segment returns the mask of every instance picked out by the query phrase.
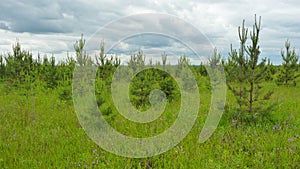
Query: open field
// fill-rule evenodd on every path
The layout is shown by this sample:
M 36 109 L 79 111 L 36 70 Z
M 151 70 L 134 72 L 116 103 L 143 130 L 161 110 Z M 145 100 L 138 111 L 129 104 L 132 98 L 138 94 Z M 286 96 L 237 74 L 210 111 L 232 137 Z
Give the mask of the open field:
M 18 40 L 13 47 L 13 52 L 0 55 L 0 168 L 146 168 L 254 168 L 300 168 L 300 70 L 299 57 L 287 39 L 282 55 L 282 65 L 273 65 L 269 59 L 260 57 L 259 35 L 261 28 L 261 18 L 256 16 L 252 30 L 248 31 L 243 22 L 242 27 L 238 27 L 240 49 L 231 48 L 228 56 L 222 58 L 216 47 L 206 61 L 193 66 L 185 54 L 179 56 L 176 65 L 170 63 L 165 52 L 161 55 L 161 61 L 152 62 L 151 58 L 146 60 L 146 56 L 141 49 L 130 55 L 130 59 L 123 65 L 117 55 L 108 56 L 104 51 L 104 42 L 100 42 L 100 52 L 91 57 L 85 50 L 85 41 L 83 37 L 74 43 L 75 55 L 57 63 L 54 56 L 41 58 L 40 55 L 34 57 L 30 52 L 22 49 Z M 199 141 L 216 128 L 211 137 L 203 143 Z M 159 110 L 162 114 L 151 114 L 156 112 L 147 110 Z M 120 110 L 127 111 L 124 117 Z M 219 123 L 220 112 L 224 113 Z M 105 150 L 116 150 L 113 154 Z M 93 140 L 100 141 L 98 146 Z M 202 127 L 205 132 L 201 136 Z M 193 113 L 198 112 L 198 117 Z M 136 117 L 131 119 L 125 117 Z
M 216 131 L 210 139 L 201 145 L 198 141 L 199 134 L 208 111 L 210 100 L 210 90 L 200 86 L 201 104 L 197 121 L 189 135 L 178 145 L 166 153 L 151 158 L 139 159 L 133 159 L 117 156 L 104 151 L 91 141 L 79 124 L 72 104 L 59 99 L 58 90 L 50 90 L 37 86 L 27 93 L 20 89 L 12 88 L 8 90 L 4 84 L 0 84 L 0 168 L 7 168 L 275 168 L 300 168 L 300 111 L 298 103 L 300 102 L 300 87 L 277 86 L 271 83 L 265 85 L 275 90 L 270 101 L 276 104 L 269 118 L 272 122 L 262 120 L 248 124 L 235 124 L 229 112 L 225 112 Z M 167 118 L 165 122 L 152 123 L 149 128 L 132 124 L 123 119 L 115 111 L 108 117 L 109 123 L 119 131 L 127 134 L 143 136 L 159 133 L 175 119 L 176 103 L 170 103 L 161 118 Z M 229 107 L 234 106 L 234 99 L 232 93 L 228 92 L 227 101 Z

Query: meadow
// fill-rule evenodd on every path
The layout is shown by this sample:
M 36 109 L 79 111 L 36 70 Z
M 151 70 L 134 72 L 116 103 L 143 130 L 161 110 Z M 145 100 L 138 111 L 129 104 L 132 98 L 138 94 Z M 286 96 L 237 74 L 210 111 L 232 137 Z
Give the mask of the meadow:
M 276 103 L 275 107 L 270 113 L 269 120 L 259 118 L 251 123 L 237 123 L 233 119 L 229 109 L 224 112 L 221 122 L 212 137 L 204 143 L 199 143 L 198 137 L 209 108 L 210 100 L 210 89 L 204 85 L 200 88 L 201 104 L 197 120 L 188 136 L 178 145 L 166 153 L 154 157 L 139 159 L 134 159 L 117 156 L 103 150 L 89 138 L 79 124 L 72 104 L 59 98 L 59 89 L 51 90 L 36 86 L 30 91 L 28 95 L 24 95 L 22 89 L 16 88 L 7 90 L 7 86 L 2 83 L 0 87 L 1 98 L 0 109 L 0 130 L 1 134 L 0 141 L 0 168 L 300 168 L 300 143 L 299 139 L 300 115 L 298 103 L 300 102 L 299 94 L 300 88 L 296 87 L 277 86 L 271 83 L 266 85 L 275 91 L 270 102 Z M 112 126 L 116 127 L 118 131 L 141 136 L 149 135 L 149 130 L 125 121 L 117 112 L 113 111 L 107 118 Z M 160 121 L 151 125 L 155 133 L 169 125 L 175 117 L 173 112 L 177 112 L 175 104 L 170 103 L 167 107 L 162 118 L 169 118 L 164 122 Z M 229 92 L 227 98 L 228 107 L 235 107 L 234 96 Z M 203 83 L 203 79 L 198 83 Z
M 97 105 L 104 118 L 115 130 L 128 136 L 143 138 L 157 135 L 170 127 L 178 117 L 181 99 L 180 86 L 165 71 L 148 69 L 137 73 L 131 81 L 129 92 L 130 101 L 135 108 L 142 111 L 148 110 L 150 106 L 149 94 L 155 89 L 163 91 L 167 99 L 166 106 L 161 117 L 150 123 L 135 123 L 123 117 L 117 110 L 111 94 L 111 85 L 114 73 L 120 65 L 120 58 L 105 55 L 103 42 L 99 53 L 94 61 L 84 51 L 85 42 L 83 37 L 73 45 L 76 52 L 76 57 L 69 57 L 64 61 L 57 63 L 54 57 L 33 56 L 29 51 L 22 50 L 19 41 L 13 47 L 13 52 L 0 55 L 0 168 L 146 168 L 285 168 L 300 168 L 300 110 L 299 106 L 300 98 L 300 74 L 298 59 L 295 50 L 290 49 L 290 42 L 285 42 L 286 52 L 282 52 L 283 61 L 281 65 L 276 66 L 264 59 L 259 58 L 260 49 L 257 44 L 260 26 L 255 19 L 250 45 L 246 47 L 247 34 L 243 25 L 239 30 L 241 45 L 240 49 L 231 49 L 227 60 L 222 59 L 216 48 L 209 60 L 210 68 L 203 65 L 191 65 L 187 56 L 179 56 L 178 65 L 175 71 L 175 76 L 181 77 L 182 83 L 186 88 L 193 88 L 190 80 L 183 68 L 187 68 L 191 70 L 198 87 L 200 96 L 200 105 L 197 119 L 188 135 L 177 145 L 167 152 L 152 157 L 142 158 L 131 158 L 119 156 L 101 149 L 87 134 L 80 124 L 74 105 L 73 92 L 79 89 L 72 87 L 74 68 L 93 67 L 98 69 L 94 85 Z M 214 72 L 217 77 L 222 74 L 219 70 L 220 65 L 224 67 L 227 87 L 226 102 L 222 118 L 216 130 L 210 138 L 203 143 L 199 143 L 199 134 L 207 118 L 211 106 L 212 90 L 219 87 L 219 82 L 217 78 L 208 76 L 209 72 Z M 128 71 L 121 72 L 120 76 L 134 72 L 146 65 L 145 56 L 141 50 L 131 56 L 127 63 Z M 161 62 L 151 63 L 164 68 L 167 64 L 167 56 L 164 52 Z M 78 76 L 84 80 L 91 78 L 87 76 Z M 127 94 L 120 90 L 119 95 Z M 196 105 L 187 103 L 190 108 Z

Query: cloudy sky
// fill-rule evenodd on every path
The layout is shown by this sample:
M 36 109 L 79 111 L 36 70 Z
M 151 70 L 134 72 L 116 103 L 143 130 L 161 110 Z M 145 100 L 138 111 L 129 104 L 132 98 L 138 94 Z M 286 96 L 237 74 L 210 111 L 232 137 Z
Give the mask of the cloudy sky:
M 227 56 L 231 42 L 235 48 L 239 46 L 237 27 L 241 25 L 243 19 L 246 19 L 246 26 L 251 28 L 254 21 L 254 14 L 262 16 L 262 27 L 260 44 L 262 51 L 261 57 L 269 57 L 276 64 L 281 63 L 280 52 L 284 45 L 286 38 L 290 40 L 292 45 L 298 52 L 300 48 L 300 2 L 297 0 L 232 0 L 216 0 L 212 1 L 206 0 L 192 0 L 188 1 L 180 0 L 131 0 L 127 1 L 115 0 L 42 0 L 18 0 L 14 1 L 8 0 L 1 0 L 0 9 L 0 52 L 5 53 L 10 52 L 12 46 L 18 38 L 24 49 L 29 50 L 34 53 L 39 52 L 43 54 L 54 54 L 58 59 L 62 59 L 69 51 L 72 56 L 74 42 L 83 34 L 87 40 L 98 30 L 104 26 L 130 15 L 144 13 L 163 13 L 175 16 L 191 24 L 203 33 L 216 48 L 221 52 L 223 57 Z M 142 49 L 148 52 L 157 54 L 165 51 L 175 55 L 190 54 L 180 42 L 173 39 L 155 35 L 152 36 L 146 35 L 144 36 L 136 36 L 119 41 L 111 51 L 125 57 L 132 52 L 138 49 Z M 126 23 L 126 30 L 131 29 L 136 29 L 136 23 Z M 119 31 L 124 31 L 124 27 L 120 26 Z M 109 32 L 117 36 L 119 33 Z

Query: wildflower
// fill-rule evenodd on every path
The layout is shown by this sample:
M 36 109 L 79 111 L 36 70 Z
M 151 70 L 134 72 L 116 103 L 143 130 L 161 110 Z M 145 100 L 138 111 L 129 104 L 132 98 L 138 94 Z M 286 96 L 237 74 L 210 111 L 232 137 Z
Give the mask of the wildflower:
M 286 141 L 290 142 L 294 142 L 294 138 L 290 138 Z
M 234 118 L 232 121 L 233 124 L 236 124 L 237 122 L 236 118 L 235 120 Z
M 280 131 L 281 130 L 281 126 L 277 124 L 275 126 L 274 125 L 272 129 L 275 130 Z

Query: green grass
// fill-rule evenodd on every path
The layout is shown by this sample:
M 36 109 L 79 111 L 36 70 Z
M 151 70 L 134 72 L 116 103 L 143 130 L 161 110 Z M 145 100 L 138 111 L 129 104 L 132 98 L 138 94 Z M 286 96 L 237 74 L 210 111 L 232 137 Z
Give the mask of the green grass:
M 198 141 L 199 135 L 209 109 L 210 99 L 209 89 L 204 86 L 200 86 L 201 106 L 199 110 L 199 116 L 192 130 L 182 142 L 166 153 L 154 157 L 141 159 L 134 159 L 117 156 L 103 150 L 89 138 L 79 124 L 72 104 L 59 100 L 58 90 L 47 90 L 36 88 L 25 95 L 23 91 L 17 89 L 6 91 L 5 86 L 0 84 L 0 168 L 277 168 L 300 168 L 300 110 L 298 104 L 300 100 L 300 87 L 275 86 L 271 84 L 267 87 L 274 89 L 274 93 L 270 102 L 277 104 L 271 113 L 273 122 L 237 125 L 233 123 L 230 114 L 224 114 L 220 124 L 211 138 L 201 145 Z M 150 125 L 142 126 L 126 121 L 113 109 L 111 117 L 107 117 L 109 123 L 119 131 L 134 136 L 143 136 L 154 135 L 160 132 L 172 123 L 175 119 L 174 112 L 178 112 L 176 103 L 170 103 L 160 119 Z M 231 93 L 228 93 L 228 104 L 234 107 L 234 99 Z M 164 124 L 163 119 L 167 119 Z

